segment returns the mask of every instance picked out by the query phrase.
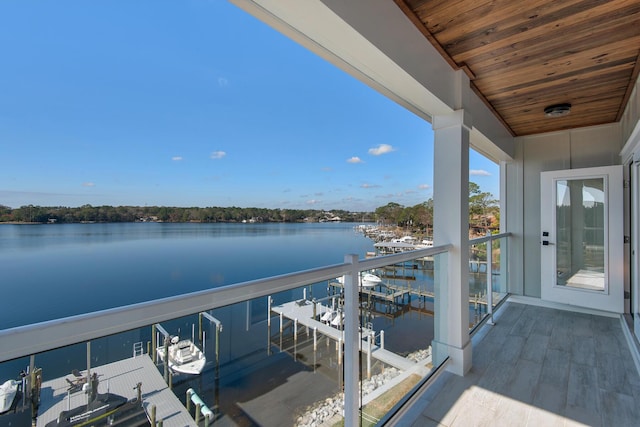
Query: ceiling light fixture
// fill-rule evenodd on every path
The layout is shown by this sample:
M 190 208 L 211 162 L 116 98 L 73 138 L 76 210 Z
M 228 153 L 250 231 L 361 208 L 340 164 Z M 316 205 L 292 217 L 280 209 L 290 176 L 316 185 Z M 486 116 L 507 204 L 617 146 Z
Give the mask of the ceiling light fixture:
M 544 112 L 546 117 L 560 117 L 568 115 L 570 113 L 571 105 L 570 103 L 563 103 L 559 104 L 555 104 L 544 108 Z

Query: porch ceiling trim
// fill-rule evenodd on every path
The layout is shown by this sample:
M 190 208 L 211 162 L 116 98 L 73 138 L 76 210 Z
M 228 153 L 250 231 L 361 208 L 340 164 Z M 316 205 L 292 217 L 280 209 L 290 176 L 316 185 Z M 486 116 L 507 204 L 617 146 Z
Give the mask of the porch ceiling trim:
M 474 130 L 471 142 L 472 147 L 496 161 L 510 159 L 513 155 L 513 141 L 509 132 L 478 97 L 469 90 L 473 100 L 469 105 L 462 105 L 459 93 L 457 71 L 453 70 L 430 44 L 421 42 L 424 38 L 394 3 L 383 0 L 353 0 L 348 2 L 324 0 L 229 0 L 233 3 L 270 26 L 429 122 L 434 115 L 448 114 L 459 108 L 466 108 L 474 118 Z M 370 12 L 363 18 L 361 13 L 365 5 Z M 420 57 L 414 54 L 415 49 L 420 50 Z M 408 39 L 413 40 L 409 45 L 405 43 Z M 475 111 L 480 106 L 482 111 Z

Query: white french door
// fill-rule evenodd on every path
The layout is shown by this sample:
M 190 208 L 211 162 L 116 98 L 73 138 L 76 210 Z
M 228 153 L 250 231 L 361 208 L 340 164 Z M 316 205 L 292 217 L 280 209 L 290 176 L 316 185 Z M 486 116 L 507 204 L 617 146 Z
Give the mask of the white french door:
M 620 313 L 624 312 L 623 201 L 623 183 L 622 166 L 603 167 L 541 172 L 541 295 L 544 300 Z

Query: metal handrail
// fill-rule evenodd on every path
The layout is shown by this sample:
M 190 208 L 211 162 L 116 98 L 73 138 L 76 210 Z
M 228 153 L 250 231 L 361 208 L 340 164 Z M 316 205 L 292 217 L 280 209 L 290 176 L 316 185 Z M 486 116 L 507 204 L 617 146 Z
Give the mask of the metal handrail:
M 302 286 L 342 276 L 353 271 L 354 265 L 349 263 L 343 263 L 210 289 L 84 314 L 7 329 L 0 331 L 0 362 L 6 361 L 139 328 L 181 317 L 293 289 Z M 409 261 L 416 258 L 435 255 L 449 251 L 454 246 L 450 244 L 373 258 L 358 261 L 356 268 L 361 271 Z
M 489 241 L 511 236 L 513 234 L 510 232 L 504 232 L 504 233 L 489 235 L 477 238 L 471 239 L 469 241 L 469 245 L 475 245 L 483 243 Z

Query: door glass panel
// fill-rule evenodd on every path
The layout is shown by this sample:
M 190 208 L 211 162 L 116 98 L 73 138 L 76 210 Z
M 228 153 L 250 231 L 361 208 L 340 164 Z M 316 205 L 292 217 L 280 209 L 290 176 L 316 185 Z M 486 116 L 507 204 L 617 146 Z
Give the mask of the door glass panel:
M 605 291 L 605 205 L 604 178 L 596 178 L 561 180 L 556 180 L 556 249 L 557 285 L 582 289 L 601 291 Z

